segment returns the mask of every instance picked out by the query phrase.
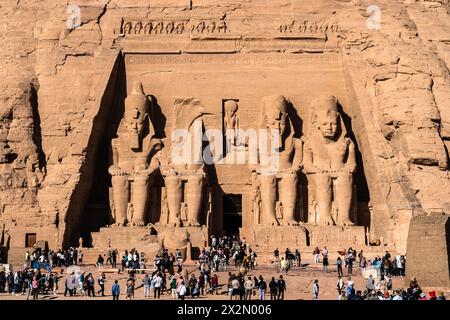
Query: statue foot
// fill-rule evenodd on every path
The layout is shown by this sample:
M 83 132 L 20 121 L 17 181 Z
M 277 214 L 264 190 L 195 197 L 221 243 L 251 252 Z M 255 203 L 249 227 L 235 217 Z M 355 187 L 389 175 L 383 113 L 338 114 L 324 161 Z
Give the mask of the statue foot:
M 127 224 L 124 222 L 117 222 L 112 225 L 120 227 L 122 226 L 125 226 Z
M 354 226 L 355 224 L 351 221 L 349 219 L 345 219 L 343 220 L 338 220 L 338 223 L 336 223 L 340 226 Z
M 323 225 L 325 226 L 330 225 L 334 225 L 334 223 L 330 216 L 329 218 L 320 218 L 319 222 L 318 223 L 319 225 Z
M 272 220 L 270 221 L 265 225 L 270 226 L 278 226 L 279 224 L 277 220 Z
M 188 221 L 187 224 L 187 226 L 198 227 L 200 227 L 201 226 L 199 222 Z
M 297 226 L 300 224 L 296 221 L 294 220 L 287 220 L 284 224 L 286 225 Z
M 133 223 L 133 226 L 139 226 L 137 227 L 145 226 L 145 223 L 142 221 L 137 221 Z

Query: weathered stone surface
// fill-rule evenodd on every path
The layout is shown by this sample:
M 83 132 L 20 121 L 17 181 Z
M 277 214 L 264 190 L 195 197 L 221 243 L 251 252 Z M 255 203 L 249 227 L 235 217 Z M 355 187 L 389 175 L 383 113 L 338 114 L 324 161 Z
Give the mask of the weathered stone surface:
M 267 219 L 283 224 L 311 223 L 310 207 L 315 190 L 305 175 L 303 157 L 305 138 L 313 131 L 311 102 L 320 95 L 334 95 L 342 108 L 342 118 L 355 147 L 356 169 L 353 175 L 350 221 L 370 230 L 364 242 L 358 230 L 358 242 L 392 244 L 399 253 L 405 253 L 410 219 L 437 210 L 448 213 L 450 209 L 449 149 L 450 145 L 450 5 L 448 1 L 378 1 L 374 11 L 368 11 L 371 1 L 239 1 L 195 0 L 153 1 L 149 4 L 133 0 L 107 1 L 68 1 L 23 0 L 0 7 L 0 54 L 2 63 L 0 74 L 0 220 L 11 237 L 11 248 L 24 246 L 25 233 L 37 233 L 38 240 L 48 240 L 52 247 L 76 245 L 81 234 L 89 245 L 91 233 L 115 222 L 120 201 L 110 201 L 117 187 L 106 170 L 112 165 L 111 140 L 122 135 L 118 129 L 135 81 L 142 82 L 143 94 L 152 108 L 150 113 L 155 136 L 164 146 L 156 166 L 149 158 L 144 169 L 155 168 L 157 174 L 134 190 L 136 181 L 127 181 L 130 194 L 123 202 L 146 217 L 132 220 L 136 224 L 157 223 L 189 226 L 200 232 L 206 225 L 209 235 L 227 231 L 226 201 L 237 200 L 241 207 L 241 234 L 252 240 L 254 227 Z M 215 127 L 223 140 L 226 129 L 260 128 L 263 96 L 283 96 L 288 102 L 289 117 L 280 117 L 290 121 L 293 130 L 279 141 L 298 140 L 299 150 L 300 164 L 289 158 L 290 179 L 283 176 L 259 185 L 252 175 L 260 165 L 198 164 L 170 169 L 171 135 L 180 123 L 190 119 L 201 119 L 203 132 Z M 240 136 L 225 159 L 250 156 Z M 200 114 L 178 113 L 174 105 L 190 106 L 203 105 Z M 346 239 L 335 236 L 341 247 L 350 245 Z M 236 115 L 229 112 L 231 100 L 237 105 Z M 184 129 L 195 130 L 190 122 Z

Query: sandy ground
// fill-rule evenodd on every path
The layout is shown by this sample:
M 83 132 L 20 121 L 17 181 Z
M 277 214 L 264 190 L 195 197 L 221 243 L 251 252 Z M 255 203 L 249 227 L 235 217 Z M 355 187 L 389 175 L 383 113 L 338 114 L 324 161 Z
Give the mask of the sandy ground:
M 314 279 L 318 279 L 320 287 L 319 300 L 337 300 L 337 294 L 336 286 L 337 280 L 337 272 L 336 265 L 330 265 L 328 273 L 323 272 L 321 264 L 315 264 L 311 261 L 302 261 L 303 267 L 294 267 L 284 276 L 287 286 L 287 290 L 285 294 L 285 299 L 292 300 L 308 300 L 312 299 L 312 284 Z M 96 296 L 95 298 L 82 296 L 64 297 L 64 284 L 65 276 L 59 280 L 59 289 L 56 295 L 40 295 L 38 299 L 51 300 L 112 300 L 111 287 L 115 280 L 118 279 L 121 287 L 121 300 L 125 299 L 127 273 L 121 274 L 106 273 L 106 277 L 107 281 L 105 287 L 106 297 Z M 201 296 L 200 299 L 223 300 L 229 300 L 230 298 L 226 293 L 226 284 L 228 271 L 238 274 L 238 270 L 234 267 L 230 267 L 227 272 L 217 272 L 219 279 L 219 284 L 224 285 L 223 289 L 219 291 L 219 295 L 209 295 Z M 272 276 L 278 278 L 280 274 L 273 265 L 260 265 L 245 276 L 257 276 L 262 275 L 268 284 Z M 364 290 L 366 281 L 362 276 L 360 269 L 354 269 L 352 278 L 355 282 L 355 290 Z M 0 294 L 0 300 L 26 300 L 26 295 L 18 295 Z M 135 300 L 154 300 L 153 296 L 145 299 L 143 287 L 135 289 Z M 405 287 L 405 280 L 401 277 L 395 277 L 393 280 L 393 288 L 401 288 Z M 87 272 L 92 272 L 97 280 L 99 273 L 93 266 L 86 266 L 81 269 Z M 137 287 L 141 285 L 144 274 L 137 274 Z M 165 300 L 172 299 L 171 293 L 164 293 L 160 299 Z M 187 270 L 193 270 L 194 266 L 186 266 Z M 344 280 L 347 281 L 346 269 L 344 271 Z M 449 290 L 444 290 L 448 298 L 449 296 Z M 270 299 L 270 294 L 266 294 L 266 299 Z M 99 290 L 97 282 L 94 289 Z M 253 295 L 252 300 L 258 297 Z M 427 293 L 429 288 L 424 288 Z M 197 270 L 194 274 L 198 275 Z

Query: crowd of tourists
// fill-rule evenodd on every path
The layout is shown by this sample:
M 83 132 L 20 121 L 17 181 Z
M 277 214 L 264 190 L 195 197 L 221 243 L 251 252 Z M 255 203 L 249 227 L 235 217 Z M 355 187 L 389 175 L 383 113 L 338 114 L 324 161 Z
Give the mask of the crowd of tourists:
M 371 274 L 366 281 L 366 286 L 360 290 L 356 290 L 355 283 L 350 276 L 347 281 L 344 281 L 342 277 L 339 277 L 336 287 L 338 294 L 338 300 L 446 300 L 444 293 L 441 291 L 437 292 L 433 291 L 428 292 L 428 295 L 422 290 L 417 281 L 416 278 L 412 278 L 408 287 L 403 289 L 392 288 L 392 279 L 387 275 L 375 279 Z
M 68 267 L 74 265 L 81 265 L 83 261 L 83 253 L 82 251 L 72 247 L 66 250 L 51 251 L 47 246 L 45 249 L 39 248 L 31 253 L 28 251 L 26 251 L 25 256 L 25 263 L 27 267 L 34 269 L 44 269 L 50 272 L 52 268 L 59 267 Z
M 7 293 L 18 296 L 19 295 L 26 295 L 27 301 L 31 295 L 33 299 L 38 299 L 38 294 L 43 294 L 50 295 L 48 294 L 56 295 L 58 288 L 59 277 L 58 277 L 57 273 L 51 272 L 43 275 L 40 270 L 26 267 L 26 268 L 20 271 L 7 273 L 4 271 L 0 271 L 0 294 Z
M 293 266 L 302 267 L 302 258 L 299 249 L 292 250 L 288 248 L 281 254 L 277 247 L 274 251 L 274 262 L 277 267 L 277 276 L 265 279 L 261 276 L 247 276 L 248 272 L 256 269 L 256 254 L 244 238 L 211 236 L 211 246 L 200 251 L 196 268 L 189 272 L 183 268 L 183 253 L 178 249 L 174 252 L 170 252 L 166 249 L 154 257 L 152 269 L 147 269 L 147 260 L 145 254 L 134 249 L 126 250 L 120 255 L 117 249 L 111 248 L 97 259 L 98 275 L 81 271 L 79 267 L 65 277 L 51 270 L 57 267 L 81 266 L 83 262 L 83 252 L 75 248 L 53 251 L 46 248 L 25 253 L 25 265 L 22 270 L 8 273 L 0 269 L 0 293 L 8 293 L 12 295 L 24 295 L 28 299 L 38 299 L 39 295 L 57 295 L 60 280 L 64 285 L 64 296 L 81 296 L 92 297 L 110 295 L 117 301 L 122 294 L 127 299 L 134 299 L 135 291 L 142 288 L 144 298 L 159 299 L 163 296 L 183 300 L 187 298 L 195 299 L 209 295 L 224 295 L 233 300 L 245 300 L 260 299 L 283 300 L 287 289 L 284 277 Z M 427 294 L 422 291 L 415 278 L 411 279 L 409 287 L 404 289 L 394 289 L 392 282 L 393 277 L 403 277 L 405 273 L 405 257 L 401 255 L 392 257 L 388 252 L 371 260 L 366 258 L 362 250 L 358 253 L 352 247 L 339 252 L 336 262 L 338 277 L 337 286 L 338 300 L 445 300 L 444 292 L 431 291 Z M 352 279 L 353 269 L 356 264 L 362 272 L 367 269 L 376 269 L 375 276 L 369 275 L 364 288 L 356 288 L 355 283 Z M 328 273 L 329 253 L 326 247 L 320 249 L 316 247 L 313 251 L 314 263 L 323 265 L 323 270 Z M 108 284 L 105 266 L 117 269 L 118 259 L 121 263 L 122 274 L 127 274 L 126 280 L 120 284 L 117 279 Z M 312 286 L 313 299 L 319 299 L 320 293 L 319 280 L 315 279 Z M 218 272 L 228 271 L 228 278 L 219 283 Z M 140 272 L 145 273 L 142 278 L 136 277 Z M 345 281 L 343 271 L 344 267 L 347 272 Z M 121 284 L 123 285 L 125 294 L 121 293 Z M 234 274 L 229 270 L 238 270 Z

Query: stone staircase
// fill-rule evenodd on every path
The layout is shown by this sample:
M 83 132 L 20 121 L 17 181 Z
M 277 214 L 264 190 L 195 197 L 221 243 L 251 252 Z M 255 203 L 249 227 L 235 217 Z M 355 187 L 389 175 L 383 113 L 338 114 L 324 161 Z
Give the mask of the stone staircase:
M 92 248 L 83 248 L 84 256 L 83 263 L 90 264 L 95 264 L 99 254 L 106 254 L 108 248 L 113 248 L 119 250 L 119 256 L 116 263 L 120 264 L 121 256 L 125 249 L 129 251 L 134 248 L 139 252 L 143 252 L 147 258 L 147 261 L 153 260 L 153 258 L 161 249 L 159 244 L 157 235 L 151 235 L 152 229 L 145 227 L 105 227 L 96 232 L 91 233 L 92 239 Z

